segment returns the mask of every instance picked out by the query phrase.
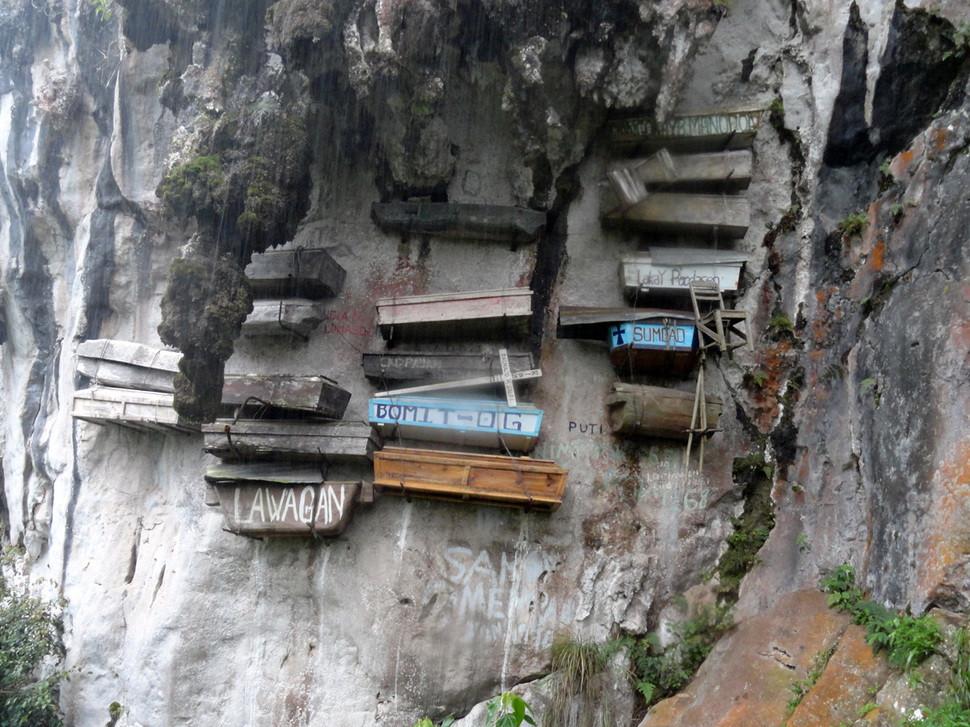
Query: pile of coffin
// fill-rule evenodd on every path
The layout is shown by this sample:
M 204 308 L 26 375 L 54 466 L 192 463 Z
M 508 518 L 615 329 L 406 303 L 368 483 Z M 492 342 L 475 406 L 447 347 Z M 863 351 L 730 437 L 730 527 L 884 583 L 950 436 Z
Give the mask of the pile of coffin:
M 282 336 L 306 339 L 325 318 L 318 301 L 338 295 L 344 284 L 346 272 L 324 249 L 299 249 L 267 252 L 255 255 L 245 271 L 254 295 L 254 309 L 242 325 L 242 335 L 247 337 Z
M 365 423 L 342 420 L 351 395 L 326 377 L 243 376 L 227 378 L 222 404 L 235 407 L 235 414 L 203 425 L 204 450 L 222 461 L 208 468 L 205 477 L 209 487 L 206 503 L 223 508 L 226 530 L 250 536 L 332 536 L 340 534 L 349 522 L 357 501 L 371 502 L 372 490 L 362 482 L 364 474 L 369 472 L 373 453 L 381 444 L 380 437 Z
M 386 493 L 473 503 L 504 505 L 551 511 L 560 506 L 568 472 L 553 463 L 512 454 L 530 452 L 538 438 L 543 412 L 534 406 L 517 402 L 514 382 L 541 377 L 541 371 L 531 368 L 531 356 L 500 349 L 499 355 L 426 349 L 363 354 L 364 374 L 384 389 L 369 401 L 369 422 L 386 440 L 402 446 L 386 447 L 374 455 L 374 484 Z M 393 343 L 429 345 L 437 342 L 525 339 L 532 314 L 532 291 L 519 288 L 381 299 L 378 304 L 378 325 L 389 346 Z M 504 399 L 486 398 L 479 391 L 504 387 Z M 500 454 L 451 450 L 466 447 L 497 450 Z M 431 443 L 450 445 L 446 452 L 427 448 Z M 387 390 L 407 381 L 419 385 Z

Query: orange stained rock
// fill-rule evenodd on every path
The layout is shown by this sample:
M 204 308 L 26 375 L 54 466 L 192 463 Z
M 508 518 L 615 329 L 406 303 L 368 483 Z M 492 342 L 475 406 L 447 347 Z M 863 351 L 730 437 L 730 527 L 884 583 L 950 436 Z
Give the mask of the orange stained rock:
M 813 656 L 836 641 L 848 624 L 848 616 L 828 608 L 826 594 L 811 589 L 780 595 L 773 609 L 745 621 L 721 640 L 683 693 L 656 705 L 641 723 L 640 727 L 769 727 L 782 724 L 787 715 L 787 705 L 794 682 L 806 678 Z
M 919 579 L 918 584 L 919 594 L 924 597 L 942 581 L 948 569 L 960 556 L 970 552 L 970 477 L 970 439 L 956 444 L 955 451 L 939 468 L 934 479 L 934 503 L 931 511 L 925 520 L 928 531 L 921 568 L 917 571 Z
M 814 686 L 803 699 L 787 722 L 787 727 L 816 727 L 820 725 L 836 725 L 842 723 L 854 723 L 859 717 L 859 710 L 873 700 L 873 691 L 884 683 L 890 671 L 885 658 L 873 656 L 871 647 L 865 642 L 865 628 L 852 624 L 846 630 L 829 662 Z

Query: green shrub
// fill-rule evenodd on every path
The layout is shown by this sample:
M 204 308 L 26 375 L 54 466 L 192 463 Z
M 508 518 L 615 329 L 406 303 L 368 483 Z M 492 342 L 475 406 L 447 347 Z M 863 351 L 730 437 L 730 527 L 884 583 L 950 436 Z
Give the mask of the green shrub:
M 838 223 L 837 230 L 844 236 L 849 237 L 856 236 L 862 233 L 866 226 L 868 219 L 867 212 L 861 211 L 847 216 L 843 220 Z

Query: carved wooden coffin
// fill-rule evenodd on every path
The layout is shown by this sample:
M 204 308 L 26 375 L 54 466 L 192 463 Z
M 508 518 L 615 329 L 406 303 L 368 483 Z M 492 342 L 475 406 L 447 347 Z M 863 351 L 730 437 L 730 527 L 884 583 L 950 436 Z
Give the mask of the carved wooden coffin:
M 652 118 L 647 117 L 616 119 L 608 122 L 606 129 L 607 138 L 615 148 L 624 149 L 641 147 L 648 148 L 664 148 L 680 150 L 721 150 L 747 148 L 751 146 L 764 113 L 764 109 L 744 109 L 740 110 L 720 110 L 704 113 L 693 113 L 674 116 L 661 125 Z
M 340 294 L 347 273 L 324 249 L 301 249 L 268 252 L 254 255 L 245 271 L 255 298 L 302 298 L 315 300 Z
M 178 370 L 178 363 L 182 353 L 178 351 L 131 342 L 108 339 L 97 339 L 80 342 L 77 349 L 77 372 L 90 379 L 97 385 L 172 393 L 174 389 L 174 377 Z
M 406 340 L 441 339 L 450 340 L 469 336 L 508 335 L 524 336 L 528 330 L 528 324 L 532 314 L 532 291 L 527 288 L 505 289 L 385 298 L 378 301 L 378 322 L 383 338 L 387 340 L 402 338 Z
M 613 386 L 613 392 L 605 399 L 611 428 L 614 433 L 631 436 L 655 437 L 687 440 L 690 428 L 694 404 L 694 394 L 661 387 L 635 385 L 616 382 Z M 715 429 L 722 407 L 720 397 L 706 396 L 706 402 L 708 431 Z
M 371 399 L 369 403 L 369 418 L 372 425 L 386 438 L 394 436 L 422 440 L 474 446 L 502 448 L 519 451 L 529 451 L 535 444 L 539 431 L 543 412 L 529 405 L 509 406 L 501 402 L 409 396 L 395 396 L 389 398 Z
M 198 432 L 199 426 L 181 419 L 174 410 L 174 395 L 169 393 L 145 391 L 97 386 L 86 389 L 75 391 L 72 410 L 72 417 L 98 424 L 112 423 L 134 429 L 146 431 L 167 431 Z
M 665 157 L 658 155 L 613 162 L 607 166 L 607 176 L 617 172 L 628 172 L 631 179 L 649 188 L 660 187 L 667 189 L 681 188 L 695 190 L 711 190 L 719 192 L 737 192 L 746 189 L 750 184 L 752 172 L 752 153 L 747 150 L 734 151 L 669 155 Z
M 242 325 L 242 335 L 249 337 L 298 337 L 307 338 L 310 334 L 324 319 L 324 314 L 310 299 L 283 299 L 279 300 L 254 300 L 254 309 Z
M 613 307 L 609 308 L 578 306 L 561 306 L 559 310 L 557 337 L 561 339 L 584 339 L 602 341 L 611 341 L 610 329 L 619 324 L 643 321 L 674 321 L 686 324 L 694 324 L 694 315 L 685 311 L 650 308 Z
M 435 353 L 388 353 L 362 354 L 362 364 L 366 378 L 378 381 L 445 381 L 480 376 L 487 376 L 502 373 L 498 355 L 490 354 Z M 510 365 L 513 372 L 528 370 L 532 368 L 532 356 L 526 353 L 509 353 Z
M 473 503 L 513 506 L 534 510 L 555 511 L 561 503 L 568 471 L 551 461 L 528 458 L 473 454 L 388 447 L 374 455 L 375 486 L 380 486 L 385 493 Z
M 621 204 L 609 188 L 604 188 L 601 200 L 601 213 L 607 221 L 632 223 L 643 228 L 658 232 L 693 234 L 709 234 L 715 232 L 722 237 L 739 238 L 744 236 L 750 223 L 750 204 L 746 198 L 740 196 L 662 192 L 649 193 L 643 200 L 631 205 Z
M 747 253 L 725 250 L 718 250 L 652 247 L 647 251 L 622 258 L 620 265 L 620 276 L 625 294 L 633 300 L 648 294 L 689 294 L 691 281 L 697 280 L 717 283 L 722 293 L 732 294 L 738 290 L 743 269 L 747 261 Z
M 325 482 L 318 468 L 267 463 L 230 465 L 223 464 L 208 467 L 205 480 L 214 487 L 225 518 L 226 529 L 234 533 L 256 537 L 335 536 L 341 534 L 351 519 L 361 486 L 360 482 Z
M 543 233 L 546 225 L 546 214 L 540 211 L 514 206 L 421 202 L 390 202 L 372 204 L 372 214 L 379 227 L 383 230 L 435 235 L 446 237 L 481 239 L 485 240 L 498 239 L 519 242 L 533 241 Z
M 222 401 L 223 405 L 240 406 L 246 404 L 272 407 L 286 410 L 306 412 L 325 417 L 336 419 L 342 418 L 352 395 L 327 377 L 313 376 L 278 376 L 230 375 L 225 378 Z
M 382 445 L 381 437 L 368 425 L 361 422 L 325 422 L 306 419 L 300 420 L 276 420 L 270 419 L 246 420 L 218 419 L 214 423 L 202 425 L 205 451 L 225 460 L 278 459 L 305 461 L 334 461 L 361 462 L 371 459 L 373 452 Z
M 644 321 L 623 323 L 609 327 L 610 358 L 617 371 L 624 373 L 651 373 L 682 376 L 693 370 L 697 364 L 699 353 L 699 336 L 694 323 L 668 318 Z

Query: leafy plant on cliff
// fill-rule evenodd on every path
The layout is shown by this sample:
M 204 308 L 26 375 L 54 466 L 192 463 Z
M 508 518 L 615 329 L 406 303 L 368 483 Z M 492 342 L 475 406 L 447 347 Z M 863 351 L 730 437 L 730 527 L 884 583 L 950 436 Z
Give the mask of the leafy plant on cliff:
M 57 606 L 30 595 L 26 586 L 15 571 L 12 552 L 8 549 L 0 558 L 0 725 L 28 725 L 32 727 L 60 726 L 62 722 L 58 705 L 59 684 L 67 673 L 59 669 L 41 677 L 44 667 L 60 661 L 64 654 L 61 640 L 62 626 L 57 610 Z
M 511 692 L 505 692 L 489 701 L 486 708 L 486 727 L 520 727 L 523 723 L 531 725 L 536 724 L 531 714 L 531 708 L 522 698 Z
M 592 709 L 598 701 L 598 676 L 608 670 L 612 659 L 622 647 L 622 642 L 616 641 L 601 643 L 576 639 L 566 634 L 559 634 L 554 639 L 551 648 L 551 667 L 557 677 L 549 708 L 544 717 L 543 723 L 551 727 L 567 723 L 573 697 L 582 697 L 583 710 L 579 720 L 591 723 L 593 719 Z
M 848 215 L 839 222 L 837 226 L 838 231 L 845 237 L 853 237 L 861 234 L 865 228 L 868 220 L 868 215 L 864 210 L 859 212 Z

